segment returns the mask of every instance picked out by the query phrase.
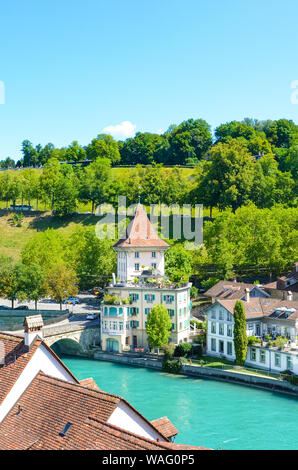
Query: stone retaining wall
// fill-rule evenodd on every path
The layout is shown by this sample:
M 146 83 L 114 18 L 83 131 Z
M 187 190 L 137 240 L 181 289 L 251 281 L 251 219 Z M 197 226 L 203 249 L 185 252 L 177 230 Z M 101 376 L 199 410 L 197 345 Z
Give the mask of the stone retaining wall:
M 246 374 L 213 368 L 211 367 L 203 367 L 185 364 L 181 368 L 181 374 L 189 376 L 205 378 L 250 386 L 278 392 L 287 393 L 293 395 L 298 396 L 298 387 L 293 385 L 286 381 L 281 381 L 266 377 Z M 142 367 L 158 370 L 162 370 L 162 361 L 157 359 L 148 359 L 144 357 L 130 357 L 119 354 L 105 353 L 100 351 L 94 354 L 94 359 L 119 363 L 127 365 Z

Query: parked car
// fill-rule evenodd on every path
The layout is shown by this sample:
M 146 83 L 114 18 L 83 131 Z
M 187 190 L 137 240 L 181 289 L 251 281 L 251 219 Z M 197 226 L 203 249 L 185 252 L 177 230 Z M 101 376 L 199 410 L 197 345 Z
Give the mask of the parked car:
M 24 305 L 23 306 L 19 306 L 13 309 L 18 310 L 29 310 L 29 307 Z
M 99 287 L 93 287 L 95 288 L 91 289 L 91 293 L 95 295 L 104 294 L 104 289 L 103 289 Z
M 66 304 L 79 304 L 80 301 L 78 297 L 70 297 L 66 299 L 63 299 L 63 303 Z
M 98 315 L 95 313 L 89 313 L 86 318 L 88 320 L 94 320 L 98 318 Z
M 7 309 L 11 310 L 11 308 L 6 306 L 0 306 L 0 310 L 9 310 Z

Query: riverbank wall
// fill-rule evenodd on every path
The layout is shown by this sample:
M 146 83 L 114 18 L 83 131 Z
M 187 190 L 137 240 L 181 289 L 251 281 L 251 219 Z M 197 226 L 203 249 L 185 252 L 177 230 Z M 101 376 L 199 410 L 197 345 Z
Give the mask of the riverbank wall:
M 293 385 L 286 381 L 277 380 L 272 378 L 250 374 L 241 373 L 236 371 L 230 371 L 204 366 L 204 367 L 187 364 L 183 364 L 180 373 L 184 375 L 201 378 L 210 379 L 243 385 L 259 388 L 275 392 L 285 393 L 296 396 L 298 397 L 298 387 Z M 99 351 L 94 353 L 93 359 L 118 363 L 128 365 L 153 369 L 161 371 L 162 369 L 162 361 L 157 359 L 154 357 L 137 357 L 126 355 L 108 353 Z

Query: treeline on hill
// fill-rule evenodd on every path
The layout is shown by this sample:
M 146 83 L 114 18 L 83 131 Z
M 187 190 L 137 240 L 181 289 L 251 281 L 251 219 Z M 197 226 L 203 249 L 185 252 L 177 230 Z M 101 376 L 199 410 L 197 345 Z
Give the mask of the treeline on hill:
M 227 143 L 232 139 L 244 144 L 250 156 L 274 154 L 279 162 L 279 170 L 297 173 L 298 163 L 298 127 L 293 121 L 284 119 L 260 121 L 246 118 L 242 121 L 234 121 L 218 126 L 212 138 L 211 127 L 206 121 L 199 119 L 189 119 L 178 125 L 171 125 L 167 131 L 162 135 L 146 132 L 138 132 L 135 136 L 124 141 L 115 141 L 112 136 L 105 134 L 100 134 L 84 147 L 76 141 L 72 142 L 69 146 L 58 149 L 51 142 L 43 147 L 39 144 L 35 146 L 27 139 L 22 144 L 22 150 L 23 158 L 17 162 L 17 166 L 30 167 L 37 167 L 45 165 L 52 158 L 56 158 L 60 161 L 71 161 L 94 160 L 98 158 L 109 158 L 113 166 L 118 165 L 146 165 L 156 163 L 167 165 L 178 165 L 195 164 L 204 158 L 208 160 L 208 155 L 212 147 L 220 142 Z M 9 157 L 0 162 L 0 167 L 7 168 L 15 165 L 13 160 Z
M 143 167 L 139 165 L 131 169 L 121 169 L 121 177 L 111 169 L 111 160 L 104 158 L 97 158 L 88 167 L 74 166 L 65 164 L 61 165 L 56 158 L 50 159 L 40 173 L 32 169 L 25 169 L 20 172 L 4 172 L 0 174 L 0 199 L 7 208 L 10 202 L 14 204 L 18 201 L 29 204 L 36 200 L 36 211 L 40 201 L 57 216 L 65 216 L 75 212 L 79 204 L 91 204 L 93 213 L 97 205 L 108 202 L 117 208 L 118 196 L 126 196 L 128 204 L 136 203 L 139 194 L 144 205 L 157 204 L 202 204 L 210 209 L 211 218 L 213 208 L 224 210 L 230 208 L 234 211 L 238 208 L 252 202 L 259 208 L 269 208 L 277 204 L 282 204 L 287 207 L 297 206 L 297 174 L 280 170 L 277 162 L 272 154 L 266 154 L 256 161 L 252 160 L 245 143 L 234 138 L 227 142 L 220 142 L 211 148 L 207 158 L 198 163 L 190 176 L 177 167 L 170 169 L 158 164 Z
M 203 287 L 209 288 L 218 280 L 246 274 L 255 277 L 259 275 L 279 275 L 286 272 L 298 257 L 297 239 L 298 235 L 298 212 L 296 208 L 285 208 L 277 205 L 270 209 L 259 209 L 252 204 L 237 209 L 234 214 L 231 210 L 221 211 L 213 222 L 207 221 L 204 227 L 204 243 L 198 250 L 187 250 L 181 240 L 171 241 L 172 246 L 167 250 L 165 257 L 165 273 L 171 281 L 179 284 L 187 281 L 191 275 L 195 275 Z M 105 286 L 116 271 L 116 254 L 112 247 L 115 240 L 97 238 L 94 227 L 77 227 L 74 232 L 66 235 L 51 229 L 36 234 L 23 248 L 20 261 L 14 265 L 8 257 L 0 257 L 0 295 L 12 301 L 28 299 L 37 301 L 47 295 L 60 302 L 69 295 L 75 295 L 79 289 L 85 289 L 96 286 Z

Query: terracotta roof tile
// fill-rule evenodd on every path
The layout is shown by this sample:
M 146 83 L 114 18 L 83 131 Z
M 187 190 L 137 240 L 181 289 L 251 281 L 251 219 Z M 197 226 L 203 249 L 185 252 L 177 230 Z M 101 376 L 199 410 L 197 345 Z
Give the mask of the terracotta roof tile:
M 158 419 L 156 419 L 151 421 L 151 424 L 163 435 L 167 438 L 170 438 L 178 434 L 178 431 L 172 423 L 167 417 L 162 417 Z
M 113 246 L 116 248 L 119 247 L 159 247 L 166 248 L 170 246 L 158 236 L 149 220 L 145 211 L 141 204 L 138 204 L 136 210 L 134 217 L 131 221 L 126 229 L 125 236 L 117 241 Z

